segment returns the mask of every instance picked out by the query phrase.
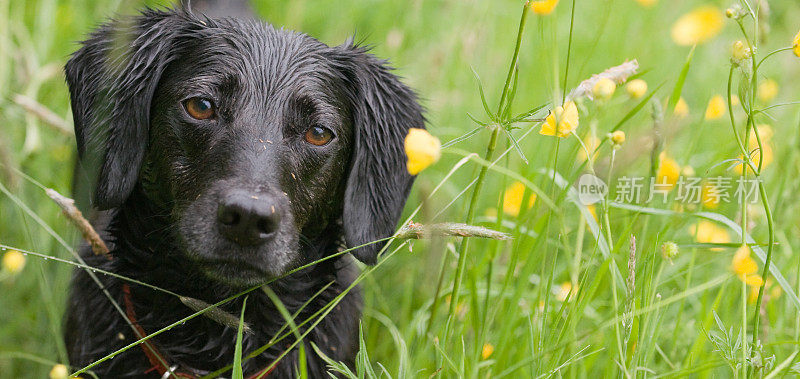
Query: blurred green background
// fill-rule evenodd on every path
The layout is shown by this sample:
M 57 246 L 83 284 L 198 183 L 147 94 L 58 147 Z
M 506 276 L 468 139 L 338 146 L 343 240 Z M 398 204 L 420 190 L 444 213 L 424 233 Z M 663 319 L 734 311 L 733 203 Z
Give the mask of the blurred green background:
M 573 215 L 543 243 L 557 250 L 551 261 L 542 259 L 543 244 L 514 228 L 516 241 L 502 248 L 494 262 L 486 254 L 496 246 L 484 241 L 473 242 L 464 290 L 486 291 L 484 279 L 489 264 L 493 264 L 492 295 L 504 282 L 512 289 L 492 299 L 487 308 L 467 302 L 457 332 L 464 337 L 441 347 L 449 355 L 444 361 L 434 339 L 445 322 L 436 320 L 432 335 L 425 334 L 429 308 L 437 283 L 443 254 L 452 254 L 451 240 L 415 243 L 413 252 L 400 251 L 366 280 L 365 334 L 371 358 L 395 372 L 402 351 L 389 332 L 394 328 L 407 346 L 412 377 L 427 377 L 443 366 L 441 376 L 452 377 L 461 368 L 470 376 L 492 376 L 519 365 L 509 376 L 544 374 L 575 353 L 607 348 L 566 369 L 567 376 L 615 372 L 613 332 L 584 335 L 614 316 L 609 309 L 611 282 L 606 277 L 570 329 L 574 338 L 560 354 L 531 362 L 535 317 L 530 316 L 530 306 L 539 302 L 545 260 L 553 265 L 553 287 L 578 275 L 571 268 L 573 246 L 561 246 L 559 238 L 574 239 L 578 222 L 575 207 L 563 205 Z M 444 142 L 475 128 L 467 113 L 486 121 L 473 69 L 480 77 L 490 104 L 496 104 L 507 73 L 523 2 L 510 0 L 308 1 L 256 1 L 257 13 L 271 23 L 307 33 L 329 44 L 340 44 L 352 35 L 374 47 L 374 54 L 389 59 L 406 82 L 418 91 L 428 111 L 429 130 Z M 162 5 L 168 2 L 73 0 L 0 0 L 0 181 L 19 200 L 73 245 L 79 238 L 44 192 L 24 179 L 17 170 L 64 194 L 70 194 L 75 148 L 74 137 L 50 127 L 15 103 L 17 93 L 35 99 L 71 125 L 69 102 L 62 71 L 65 61 L 91 29 L 115 14 L 131 14 L 144 5 Z M 651 90 L 661 87 L 653 98 L 665 103 L 691 49 L 675 45 L 669 31 L 677 18 L 700 4 L 711 4 L 725 10 L 729 2 L 704 0 L 660 1 L 648 8 L 632 0 L 577 0 L 567 87 L 571 88 L 587 77 L 629 59 L 637 59 Z M 0 378 L 44 377 L 55 362 L 65 362 L 61 323 L 71 266 L 30 256 L 22 273 L 0 275 Z M 718 163 L 739 156 L 726 119 L 702 122 L 706 104 L 713 95 L 725 93 L 731 42 L 741 38 L 734 22 L 727 20 L 722 34 L 697 48 L 682 92 L 691 112 L 685 120 L 667 116 L 665 150 L 682 166 L 691 166 L 699 176 L 724 173 L 726 166 Z M 657 349 L 642 365 L 660 375 L 696 365 L 707 375 L 731 375 L 719 353 L 706 341 L 687 358 L 696 341 L 706 339 L 701 325 L 714 307 L 728 326 L 741 325 L 740 287 L 735 280 L 726 282 L 726 291 L 702 290 L 665 309 Z M 800 144 L 797 105 L 774 108 L 762 121 L 773 127 L 776 163 L 763 173 L 773 202 L 779 243 L 774 260 L 797 291 L 800 212 L 796 190 L 800 188 L 797 151 Z M 570 29 L 570 1 L 562 0 L 553 16 L 530 17 L 521 50 L 519 80 L 514 109 L 517 113 L 549 101 L 562 84 Z M 722 252 L 682 247 L 692 242 L 687 221 L 667 218 L 654 221 L 640 245 L 644 255 L 654 255 L 659 242 L 676 239 L 686 253 L 664 268 L 658 291 L 663 297 L 682 293 L 727 272 L 733 249 Z M 0 243 L 68 259 L 71 255 L 6 194 L 0 194 Z M 649 105 L 623 125 L 629 142 L 618 153 L 614 176 L 645 175 L 650 165 L 651 118 Z M 478 165 L 461 168 L 424 207 L 418 221 L 463 221 L 468 197 L 460 194 L 477 174 Z M 781 361 L 800 348 L 796 338 L 798 310 L 784 296 L 767 305 L 768 352 Z M 759 55 L 788 45 L 800 27 L 800 4 L 794 0 L 772 0 Z M 490 132 L 484 131 L 444 153 L 441 161 L 420 175 L 407 208 L 419 205 L 462 156 L 452 149 L 483 154 Z M 800 100 L 800 59 L 788 52 L 776 55 L 759 69 L 759 79 L 774 79 L 780 87 L 775 103 Z M 502 164 L 549 189 L 535 170 L 552 166 L 553 139 L 533 133 L 520 143 L 529 162 L 527 166 L 513 151 Z M 636 104 L 620 88 L 606 108 L 589 117 L 601 138 Z M 491 171 L 478 208 L 479 221 L 493 223 L 501 192 L 512 180 Z M 562 140 L 559 169 L 571 181 L 578 176 L 576 139 Z M 617 241 L 639 228 L 629 215 L 611 214 Z M 483 358 L 469 352 L 486 350 L 474 335 L 479 328 L 495 351 Z M 537 208 L 525 221 L 531 229 L 540 228 L 546 210 Z M 577 271 L 593 276 L 601 261 L 588 260 Z M 736 220 L 737 204 L 724 204 L 716 212 Z M 504 277 L 511 255 L 520 259 L 511 277 Z M 753 229 L 760 242 L 766 239 L 763 221 Z M 561 323 L 557 302 L 548 322 Z M 626 247 L 616 261 L 625 272 Z M 589 131 L 588 120 L 577 131 L 582 137 Z M 587 238 L 585 257 L 590 257 L 593 245 Z M 452 282 L 452 269 L 448 266 L 444 282 Z M 517 135 L 536 125 L 524 124 Z M 455 205 L 438 214 L 455 197 Z M 447 304 L 438 310 L 443 319 Z

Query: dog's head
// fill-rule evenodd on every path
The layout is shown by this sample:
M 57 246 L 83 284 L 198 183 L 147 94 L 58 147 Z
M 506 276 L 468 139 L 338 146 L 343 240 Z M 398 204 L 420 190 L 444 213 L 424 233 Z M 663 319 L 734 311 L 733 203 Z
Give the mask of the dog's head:
M 333 223 L 341 221 L 347 246 L 354 247 L 392 235 L 414 178 L 407 173 L 402 142 L 410 127 L 425 127 L 422 112 L 413 92 L 401 83 L 384 63 L 350 43 L 333 48 L 303 34 L 276 29 L 259 22 L 228 19 L 212 20 L 183 11 L 148 11 L 135 17 L 106 24 L 93 33 L 65 66 L 71 97 L 78 148 L 83 161 L 96 161 L 94 206 L 101 210 L 123 206 L 134 190 L 141 190 L 149 200 L 168 210 L 184 253 L 213 277 L 229 283 L 252 284 L 274 277 L 313 257 L 302 257 L 301 241 L 313 241 Z M 376 243 L 354 250 L 354 255 L 365 263 L 374 263 L 384 243 Z

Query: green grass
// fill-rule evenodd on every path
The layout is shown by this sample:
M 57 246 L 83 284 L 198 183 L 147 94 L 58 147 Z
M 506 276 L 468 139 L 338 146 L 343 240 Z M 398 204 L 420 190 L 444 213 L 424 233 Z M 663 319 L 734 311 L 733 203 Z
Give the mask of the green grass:
M 329 44 L 340 44 L 353 34 L 374 46 L 375 54 L 390 59 L 400 75 L 419 92 L 428 111 L 429 130 L 445 143 L 478 127 L 469 115 L 491 126 L 443 150 L 443 159 L 420 174 L 405 211 L 419 223 L 470 221 L 513 234 L 513 241 L 439 239 L 394 243 L 378 267 L 366 269 L 360 280 L 366 296 L 361 350 L 355 375 L 389 372 L 393 377 L 480 377 L 589 376 L 766 376 L 777 367 L 776 377 L 800 372 L 800 304 L 790 294 L 800 292 L 800 219 L 800 106 L 791 104 L 756 112 L 772 105 L 800 100 L 800 59 L 787 51 L 776 53 L 759 66 L 754 80 L 775 79 L 781 90 L 767 103 L 753 96 L 752 77 L 742 79 L 739 68 L 731 70 L 730 45 L 743 37 L 735 20 L 726 19 L 721 34 L 695 48 L 678 46 L 670 38 L 671 25 L 683 14 L 704 3 L 724 8 L 731 4 L 712 0 L 666 1 L 646 9 L 633 0 L 578 0 L 572 17 L 572 1 L 562 0 L 551 16 L 528 15 L 519 50 L 517 74 L 509 74 L 523 2 L 510 0 L 370 1 L 259 1 L 258 12 L 272 23 L 303 31 Z M 65 194 L 70 192 L 75 139 L 49 128 L 12 101 L 15 93 L 32 97 L 71 123 L 69 100 L 60 68 L 88 30 L 115 12 L 130 13 L 140 6 L 136 2 L 84 0 L 0 1 L 0 184 L 0 243 L 68 260 L 72 255 L 39 221 L 75 246 L 79 236 L 41 189 L 24 178 L 19 171 Z M 565 190 L 590 168 L 577 158 L 582 148 L 575 136 L 559 139 L 538 134 L 539 122 L 509 123 L 510 117 L 546 104 L 534 117 L 544 117 L 565 92 L 593 74 L 635 57 L 650 88 L 647 97 L 631 100 L 621 86 L 607 103 L 582 101 L 577 136 L 593 134 L 602 139 L 612 130 L 624 130 L 628 140 L 617 151 L 602 143 L 592 167 L 599 177 L 614 185 L 620 177 L 648 176 L 657 169 L 660 149 L 699 177 L 740 177 L 729 168 L 750 144 L 747 128 L 766 123 L 775 131 L 771 140 L 758 136 L 773 152 L 774 160 L 759 169 L 766 201 L 744 205 L 733 201 L 712 209 L 678 203 L 673 190 L 669 201 L 626 205 L 604 200 L 595 207 L 599 222 Z M 61 323 L 71 265 L 30 255 L 22 273 L 0 272 L 0 378 L 44 377 L 56 362 L 66 363 Z M 800 7 L 794 0 L 773 0 L 770 15 L 761 17 L 756 59 L 789 45 L 800 27 Z M 761 274 L 767 255 L 773 264 L 760 307 L 729 267 L 743 238 L 738 232 L 744 224 Z M 733 106 L 735 119 L 703 120 L 708 99 L 731 92 L 748 107 Z M 514 215 L 502 213 L 504 190 L 518 180 L 526 186 L 521 204 L 536 193 L 535 205 Z M 698 241 L 689 230 L 701 220 L 709 220 L 724 229 L 729 243 L 714 245 Z M 660 246 L 669 240 L 678 243 L 680 253 L 669 262 L 661 257 Z M 680 93 L 691 109 L 684 119 L 671 114 Z M 291 322 L 284 331 L 292 343 L 302 334 Z M 564 282 L 572 282 L 571 301 L 560 301 Z M 744 30 L 755 39 L 753 18 L 743 19 Z M 631 237 L 635 237 L 635 260 L 629 268 Z M 493 345 L 493 353 L 482 358 L 485 343 Z M 486 154 L 493 139 L 497 147 Z M 661 144 L 652 143 L 656 131 Z

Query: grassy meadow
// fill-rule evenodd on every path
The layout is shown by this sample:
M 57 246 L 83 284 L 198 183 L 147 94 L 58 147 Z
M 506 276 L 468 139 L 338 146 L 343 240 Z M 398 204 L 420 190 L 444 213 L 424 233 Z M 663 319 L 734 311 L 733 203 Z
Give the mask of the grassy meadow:
M 437 0 L 379 1 L 257 0 L 257 12 L 266 20 L 337 45 L 353 35 L 374 47 L 374 54 L 390 59 L 398 74 L 418 91 L 427 110 L 428 130 L 442 141 L 441 159 L 420 173 L 403 215 L 418 223 L 465 222 L 509 233 L 512 240 L 441 238 L 392 242 L 377 266 L 365 270 L 361 278 L 366 302 L 358 377 L 633 377 L 781 377 L 800 374 L 800 252 L 800 130 L 800 59 L 790 48 L 800 28 L 800 4 L 795 0 L 561 0 L 550 15 L 540 7 L 523 12 L 524 2 L 516 0 Z M 75 151 L 72 123 L 62 66 L 77 44 L 95 25 L 116 13 L 131 14 L 142 6 L 167 3 L 112 0 L 0 0 L 0 257 L 0 378 L 45 378 L 56 363 L 67 364 L 61 322 L 73 258 L 69 250 L 81 237 L 41 188 L 46 186 L 69 196 Z M 635 72 L 611 71 L 600 85 L 590 81 L 586 96 L 564 96 L 594 74 L 635 59 L 639 64 Z M 591 173 L 609 186 L 598 194 L 579 184 Z M 36 101 L 53 114 L 27 110 L 18 94 Z M 16 255 L 10 248 L 41 254 Z

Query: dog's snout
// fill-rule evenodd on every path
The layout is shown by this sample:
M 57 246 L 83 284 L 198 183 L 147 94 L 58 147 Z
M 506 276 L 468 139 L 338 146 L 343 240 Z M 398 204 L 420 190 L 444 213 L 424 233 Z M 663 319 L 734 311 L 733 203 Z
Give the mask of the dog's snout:
M 279 227 L 281 215 L 275 200 L 267 195 L 252 194 L 244 191 L 236 190 L 224 194 L 219 203 L 217 215 L 217 224 L 222 235 L 229 240 L 243 246 L 253 246 L 261 244 L 272 237 Z

